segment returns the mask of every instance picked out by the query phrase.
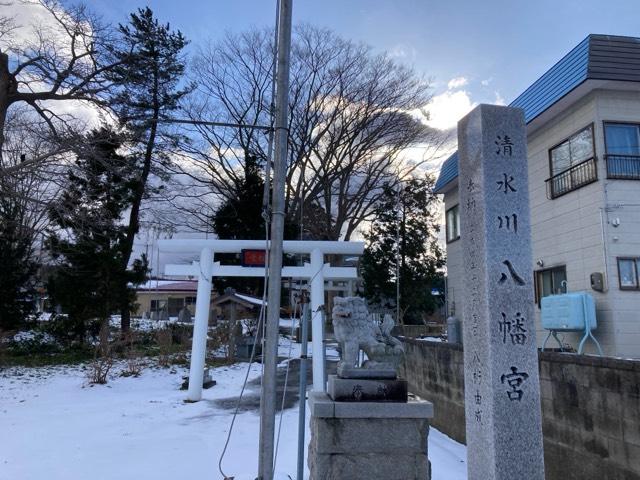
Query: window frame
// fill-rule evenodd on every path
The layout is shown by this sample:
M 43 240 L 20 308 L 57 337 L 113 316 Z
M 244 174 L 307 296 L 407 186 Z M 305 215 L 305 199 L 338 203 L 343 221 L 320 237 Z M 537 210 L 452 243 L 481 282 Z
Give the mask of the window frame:
M 447 244 L 452 243 L 460 239 L 460 207 L 459 209 L 460 204 L 458 203 L 445 211 L 445 239 Z M 455 238 L 449 238 L 449 212 L 457 208 L 456 225 L 456 234 Z
M 161 298 L 157 298 L 155 299 L 151 299 L 150 302 L 150 311 L 155 312 L 159 312 L 166 308 L 168 308 L 168 304 L 167 299 Z M 153 307 L 155 301 L 156 308 L 154 309 Z
M 610 170 L 610 164 L 609 157 L 640 157 L 640 152 L 638 155 L 628 154 L 609 153 L 608 149 L 606 129 L 608 125 L 618 125 L 633 126 L 635 127 L 640 138 L 640 122 L 613 120 L 602 120 L 602 129 L 604 152 L 606 178 L 614 180 L 625 180 L 636 181 L 639 179 L 637 175 L 622 175 L 614 173 Z
M 549 174 L 550 178 L 561 174 L 566 172 L 576 165 L 571 165 L 567 168 L 559 172 L 554 174 L 553 170 L 552 151 L 556 149 L 565 143 L 571 140 L 571 138 L 575 137 L 584 131 L 591 130 L 592 155 L 586 158 L 580 162 L 578 164 L 591 159 L 597 158 L 596 151 L 595 133 L 594 122 L 592 122 L 574 132 L 559 142 L 548 149 Z
M 541 308 L 541 301 L 543 297 L 542 294 L 542 290 L 540 282 L 542 274 L 546 272 L 551 272 L 551 279 L 553 283 L 553 271 L 555 270 L 564 269 L 565 282 L 567 279 L 567 264 L 559 264 L 534 271 L 534 292 L 536 304 Z M 553 286 L 552 284 L 552 290 L 554 290 Z M 565 285 L 565 289 L 567 288 Z M 550 294 L 553 295 L 554 293 Z
M 604 154 L 607 155 L 616 155 L 616 153 L 609 153 L 607 141 L 606 129 L 607 125 L 619 125 L 634 126 L 638 131 L 640 137 L 640 122 L 626 121 L 607 120 L 603 120 L 602 123 L 603 130 L 602 131 L 603 136 Z M 632 155 L 630 154 L 617 154 L 620 155 Z
M 618 280 L 619 290 L 634 291 L 640 290 L 640 274 L 639 269 L 640 261 L 640 257 L 628 256 L 621 257 L 616 257 L 617 268 L 618 274 Z M 632 261 L 634 266 L 635 278 L 635 286 L 623 286 L 620 268 L 620 261 Z

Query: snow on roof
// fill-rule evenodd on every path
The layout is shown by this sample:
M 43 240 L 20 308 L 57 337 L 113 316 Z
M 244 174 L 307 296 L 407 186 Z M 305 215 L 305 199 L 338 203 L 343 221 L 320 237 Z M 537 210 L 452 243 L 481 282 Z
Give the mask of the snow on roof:
M 235 296 L 243 300 L 256 305 L 262 305 L 263 301 L 261 298 L 253 297 L 252 296 L 244 295 L 236 293 Z M 265 300 L 264 304 L 267 305 L 267 303 Z
M 197 281 L 181 280 L 158 280 L 152 279 L 140 285 L 135 289 L 138 291 L 190 291 L 197 292 Z

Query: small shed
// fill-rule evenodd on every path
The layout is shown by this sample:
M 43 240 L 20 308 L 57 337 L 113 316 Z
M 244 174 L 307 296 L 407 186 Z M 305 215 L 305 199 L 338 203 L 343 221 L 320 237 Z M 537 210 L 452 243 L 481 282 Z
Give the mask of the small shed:
M 251 296 L 237 293 L 232 289 L 227 289 L 224 294 L 214 299 L 212 305 L 216 318 L 222 318 L 232 320 L 227 318 L 232 307 L 235 309 L 235 319 L 252 318 L 257 318 L 259 314 L 263 302 L 261 298 Z

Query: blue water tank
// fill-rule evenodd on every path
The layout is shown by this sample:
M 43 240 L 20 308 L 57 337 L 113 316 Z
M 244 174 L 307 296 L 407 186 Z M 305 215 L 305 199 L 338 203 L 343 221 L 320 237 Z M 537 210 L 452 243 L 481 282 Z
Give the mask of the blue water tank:
M 541 320 L 543 328 L 548 330 L 565 331 L 584 331 L 587 324 L 592 331 L 597 328 L 595 302 L 592 296 L 586 292 L 574 292 L 564 294 L 547 296 L 542 298 L 541 303 Z

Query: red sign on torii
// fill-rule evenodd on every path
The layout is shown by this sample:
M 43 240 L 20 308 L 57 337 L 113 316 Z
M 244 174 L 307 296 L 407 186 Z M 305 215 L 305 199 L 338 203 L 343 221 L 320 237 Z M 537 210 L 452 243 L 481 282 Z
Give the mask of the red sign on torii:
M 266 254 L 265 250 L 253 249 L 241 249 L 241 265 L 244 267 L 265 267 L 266 263 Z

